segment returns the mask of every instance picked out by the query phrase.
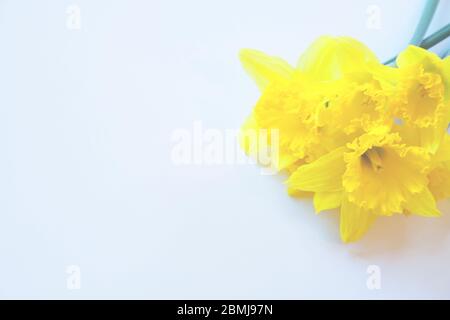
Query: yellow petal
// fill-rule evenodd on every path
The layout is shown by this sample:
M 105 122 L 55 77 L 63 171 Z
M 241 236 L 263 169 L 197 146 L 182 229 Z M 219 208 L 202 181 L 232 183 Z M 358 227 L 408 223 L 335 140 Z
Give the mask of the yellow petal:
M 410 45 L 403 51 L 399 54 L 396 60 L 397 66 L 401 68 L 419 64 L 424 64 L 427 66 L 431 67 L 435 64 L 439 64 L 440 58 L 434 53 L 425 49 L 416 46 Z
M 285 147 L 279 146 L 274 146 L 275 153 L 271 150 L 273 146 L 271 139 L 272 138 L 271 131 L 260 127 L 260 126 L 254 113 L 254 111 L 246 120 L 242 126 L 238 137 L 240 145 L 247 155 L 255 159 L 260 164 L 264 166 L 270 165 L 277 171 L 281 171 L 294 166 L 298 159 L 292 152 Z
M 334 37 L 324 36 L 317 39 L 306 51 L 299 59 L 298 69 L 306 73 L 316 80 L 335 80 L 341 78 L 345 73 L 356 72 L 361 72 L 365 65 L 372 63 L 378 63 L 378 60 L 372 51 L 360 42 L 349 37 Z
M 444 199 L 450 197 L 450 162 L 441 165 L 433 169 L 430 173 L 428 177 L 429 181 L 429 188 L 436 200 Z
M 285 148 L 280 148 L 278 153 L 277 155 L 277 159 L 272 160 L 277 162 L 273 164 L 277 170 L 277 171 L 288 170 L 298 161 L 298 157 L 297 157 L 288 150 L 283 149 Z
M 415 194 L 408 198 L 404 206 L 408 211 L 414 214 L 423 216 L 428 217 L 437 217 L 441 215 L 440 211 L 436 208 L 436 202 L 432 194 L 428 188 L 424 188 L 422 192 Z
M 246 153 L 247 155 L 251 156 L 256 157 L 257 155 L 259 144 L 259 137 L 258 133 L 259 131 L 259 127 L 253 113 L 246 119 L 246 120 L 242 126 L 239 136 L 239 141 L 242 148 Z M 266 141 L 265 145 L 269 144 Z
M 429 184 L 428 186 L 436 200 L 444 199 L 450 197 L 450 136 L 446 134 L 436 153 L 434 155 L 432 159 L 432 169 L 428 176 Z
M 334 192 L 342 190 L 342 176 L 345 170 L 345 165 L 343 157 L 345 148 L 343 147 L 335 150 L 321 157 L 312 163 L 301 166 L 295 171 L 287 181 L 289 188 L 296 190 L 319 192 Z
M 311 198 L 313 195 L 313 193 L 304 191 L 296 190 L 295 190 L 288 188 L 288 190 L 287 191 L 289 196 L 296 198 L 300 198 L 302 199 L 307 198 Z
M 340 214 L 340 233 L 342 241 L 346 243 L 356 241 L 360 239 L 366 232 L 370 227 L 374 221 L 376 217 L 373 213 L 358 206 L 348 201 L 347 197 L 343 197 L 342 204 Z
M 317 213 L 321 212 L 322 211 L 337 208 L 341 205 L 342 199 L 342 192 L 317 192 L 314 196 L 314 206 Z
M 239 54 L 239 56 L 244 68 L 251 76 L 255 81 L 261 91 L 263 91 L 272 80 L 278 78 L 289 78 L 292 74 L 294 70 L 288 63 L 280 58 L 267 55 L 260 51 L 249 49 L 242 49 Z
M 448 102 L 450 99 L 450 56 L 447 56 L 443 61 L 443 70 L 442 74 L 443 80 L 444 83 L 446 88 L 444 96 L 444 97 Z M 448 120 L 450 121 L 450 114 Z
M 437 163 L 445 162 L 449 162 L 450 160 L 450 136 L 449 134 L 445 134 L 441 144 L 440 144 L 439 148 L 435 154 L 433 158 L 433 160 Z
M 449 123 L 442 123 L 442 122 L 432 127 L 422 128 L 417 128 L 419 137 L 419 146 L 420 146 L 428 150 L 432 154 L 436 153 L 440 146 L 442 141 L 446 134 L 446 129 Z

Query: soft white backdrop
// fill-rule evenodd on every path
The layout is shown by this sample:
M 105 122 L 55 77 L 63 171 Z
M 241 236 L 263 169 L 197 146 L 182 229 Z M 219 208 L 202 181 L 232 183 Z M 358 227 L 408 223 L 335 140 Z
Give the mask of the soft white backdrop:
M 450 205 L 442 203 L 444 218 L 432 220 L 417 217 L 380 219 L 362 241 L 356 244 L 342 245 L 339 239 L 336 213 L 314 214 L 310 201 L 295 200 L 287 196 L 282 177 L 261 175 L 258 167 L 249 165 L 175 166 L 171 160 L 171 135 L 177 128 L 191 129 L 194 121 L 201 121 L 205 128 L 237 129 L 258 97 L 257 89 L 241 68 L 237 56 L 239 48 L 250 47 L 285 57 L 292 64 L 313 39 L 322 34 L 353 36 L 366 43 L 384 60 L 404 48 L 412 34 L 424 3 L 418 0 L 264 1 L 135 0 L 11 1 L 1 0 L 0 8 L 0 298 L 391 298 L 450 298 Z M 68 289 L 66 268 L 71 265 L 80 266 L 82 287 L 77 291 Z M 381 290 L 369 290 L 366 285 L 368 265 L 381 267 Z M 449 21 L 450 1 L 442 0 L 430 31 L 435 30 Z M 73 4 L 81 10 L 81 30 L 67 28 L 67 7 Z M 367 28 L 367 10 L 372 4 L 380 8 L 380 29 Z

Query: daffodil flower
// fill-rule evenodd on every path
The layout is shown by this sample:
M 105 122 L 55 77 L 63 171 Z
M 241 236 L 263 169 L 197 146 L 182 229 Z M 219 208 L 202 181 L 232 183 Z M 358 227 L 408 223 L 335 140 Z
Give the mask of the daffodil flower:
M 284 170 L 290 175 L 287 181 L 288 193 L 292 195 L 312 195 L 316 212 L 339 208 L 340 216 L 340 234 L 344 242 L 356 241 L 363 236 L 378 216 L 390 216 L 394 214 L 413 214 L 428 217 L 437 217 L 441 214 L 436 205 L 436 200 L 450 197 L 450 137 L 446 130 L 450 120 L 450 58 L 442 59 L 426 50 L 411 45 L 397 57 L 397 67 L 384 66 L 368 48 L 356 40 L 346 37 L 321 37 L 312 44 L 300 58 L 297 66 L 293 67 L 283 60 L 255 50 L 246 49 L 241 51 L 240 58 L 245 68 L 255 81 L 261 91 L 260 97 L 242 128 L 241 144 L 248 155 L 255 156 L 263 149 L 277 149 L 277 170 Z M 279 132 L 278 141 L 258 133 L 264 130 L 270 132 L 275 131 Z M 256 139 L 249 139 L 249 131 L 257 132 Z
M 241 51 L 240 57 L 244 67 L 255 81 L 262 93 L 252 113 L 242 127 L 241 144 L 247 153 L 254 156 L 266 145 L 271 145 L 270 141 L 250 133 L 262 130 L 279 130 L 280 143 L 278 154 L 279 159 L 277 167 L 278 170 L 288 169 L 297 163 L 310 162 L 322 155 L 351 140 L 355 135 L 349 137 L 371 123 L 371 116 L 367 112 L 371 108 L 375 117 L 381 118 L 380 109 L 384 108 L 380 101 L 384 99 L 376 84 L 368 84 L 363 82 L 364 77 L 374 78 L 369 74 L 369 68 L 375 65 L 381 65 L 372 52 L 361 43 L 351 38 L 341 38 L 321 37 L 312 45 L 299 60 L 298 65 L 295 69 L 282 59 L 270 56 L 255 50 L 245 49 Z M 367 105 L 365 109 L 352 109 L 356 99 Z M 336 124 L 329 123 L 331 112 L 336 119 Z M 343 125 L 346 126 L 346 130 L 338 131 Z
M 421 48 L 410 46 L 397 57 L 398 72 L 398 76 L 392 108 L 395 114 L 396 118 L 401 119 L 401 124 L 397 124 L 395 128 L 408 143 L 415 144 L 427 148 L 430 152 L 435 153 L 446 133 L 447 127 L 450 121 L 450 57 L 442 60 L 435 54 Z
M 434 197 L 428 187 L 428 175 L 430 168 L 430 157 L 424 148 L 402 145 L 400 136 L 396 133 L 390 133 L 386 127 L 378 127 L 354 140 L 345 147 L 339 148 L 320 158 L 315 162 L 300 167 L 292 174 L 287 182 L 291 188 L 307 191 L 314 192 L 314 203 L 317 211 L 340 207 L 341 221 L 341 238 L 346 242 L 358 240 L 366 231 L 376 216 L 389 216 L 395 213 L 402 213 L 406 212 L 424 216 L 440 216 Z

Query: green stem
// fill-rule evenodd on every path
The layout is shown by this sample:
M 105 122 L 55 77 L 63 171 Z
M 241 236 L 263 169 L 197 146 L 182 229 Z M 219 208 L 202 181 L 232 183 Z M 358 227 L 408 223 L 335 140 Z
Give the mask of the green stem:
M 420 45 L 423 48 L 428 49 L 432 47 L 440 42 L 450 36 L 450 23 L 448 24 L 431 35 L 423 40 Z
M 413 36 L 410 41 L 410 44 L 418 46 L 422 41 L 424 37 L 433 18 L 435 12 L 439 3 L 439 0 L 427 0 L 426 4 L 421 17 L 415 31 Z
M 450 36 L 450 23 L 449 23 L 431 35 L 426 38 L 420 43 L 420 47 L 425 48 L 423 49 L 428 49 L 432 47 L 445 39 Z M 398 56 L 396 56 L 383 63 L 386 65 L 391 65 L 396 62 L 395 61 L 397 57 Z
M 418 46 L 421 44 L 424 37 L 433 18 L 435 12 L 439 3 L 439 0 L 427 0 L 420 19 L 418 23 L 412 38 L 408 44 Z M 396 56 L 383 63 L 386 65 L 390 65 L 395 64 Z

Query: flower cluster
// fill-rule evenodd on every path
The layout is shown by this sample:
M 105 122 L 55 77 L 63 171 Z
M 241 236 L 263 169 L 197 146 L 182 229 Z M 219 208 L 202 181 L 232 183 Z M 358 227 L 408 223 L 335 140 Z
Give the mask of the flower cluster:
M 390 216 L 394 214 L 414 214 L 429 217 L 439 216 L 440 212 L 436 206 L 436 200 L 450 197 L 450 137 L 447 131 L 450 120 L 450 57 L 442 60 L 437 55 L 418 47 L 410 46 L 398 56 L 395 67 L 384 66 L 369 49 L 361 43 L 349 37 L 321 37 L 312 44 L 300 58 L 297 66 L 293 67 L 283 60 L 255 50 L 245 49 L 240 52 L 241 62 L 261 90 L 261 96 L 241 130 L 241 145 L 248 154 L 253 155 L 261 149 L 274 147 L 274 142 L 269 139 L 262 144 L 260 139 L 248 139 L 248 131 L 257 132 L 261 130 L 278 132 L 276 169 L 290 174 L 287 183 L 289 195 L 313 196 L 314 205 L 317 212 L 336 208 L 340 208 L 340 234 L 344 242 L 356 241 L 366 232 L 377 216 Z

